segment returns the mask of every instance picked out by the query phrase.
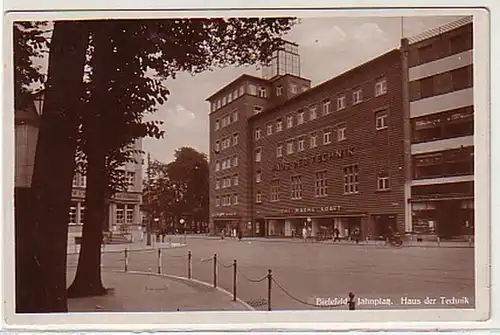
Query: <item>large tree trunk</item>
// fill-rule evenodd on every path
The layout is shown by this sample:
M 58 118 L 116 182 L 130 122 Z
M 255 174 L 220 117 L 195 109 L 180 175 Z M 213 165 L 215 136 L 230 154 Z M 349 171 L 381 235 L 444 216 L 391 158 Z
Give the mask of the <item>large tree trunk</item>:
M 101 246 L 103 234 L 103 223 L 106 218 L 106 199 L 108 187 L 108 175 L 106 171 L 106 158 L 107 146 L 105 132 L 109 130 L 106 127 L 106 114 L 110 113 L 110 96 L 108 87 L 113 65 L 113 46 L 111 42 L 111 22 L 96 21 L 89 23 L 93 32 L 94 50 L 93 56 L 95 60 L 93 64 L 91 107 L 84 116 L 84 125 L 83 129 L 84 135 L 87 140 L 86 152 L 88 161 L 87 170 L 87 182 L 83 234 L 76 275 L 74 280 L 68 289 L 68 297 L 96 296 L 106 294 L 107 290 L 103 287 L 101 275 Z
M 82 23 L 73 21 L 55 23 L 51 43 L 44 109 L 40 124 L 31 189 L 16 190 L 16 312 L 21 313 L 67 312 L 66 285 L 66 267 L 68 211 L 71 199 L 72 181 L 75 164 L 76 138 L 78 123 L 78 115 L 83 89 L 82 83 L 85 55 L 88 43 L 88 32 Z

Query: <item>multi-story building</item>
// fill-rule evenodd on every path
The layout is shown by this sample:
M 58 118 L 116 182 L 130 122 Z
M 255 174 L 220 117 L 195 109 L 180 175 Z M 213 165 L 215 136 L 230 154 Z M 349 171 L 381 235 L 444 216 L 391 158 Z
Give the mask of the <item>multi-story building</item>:
M 24 108 L 15 111 L 15 187 L 30 187 L 34 166 L 35 153 L 38 134 L 39 121 L 44 99 L 43 91 L 34 95 L 32 100 L 25 104 Z M 136 227 L 141 225 L 140 205 L 142 201 L 142 163 L 138 158 L 136 163 L 128 163 L 123 167 L 123 171 L 130 184 L 129 189 L 125 192 L 120 192 L 114 195 L 108 202 L 109 206 L 107 223 L 102 229 L 107 230 L 117 230 L 123 227 Z M 82 231 L 86 182 L 86 177 L 77 172 L 74 177 L 73 182 L 72 198 L 68 221 L 70 238 L 76 236 L 80 236 Z M 141 150 L 143 141 L 139 140 L 134 143 L 134 150 Z
M 265 78 L 243 75 L 207 99 L 211 103 L 210 130 L 211 157 L 210 161 L 211 185 L 210 221 L 213 233 L 228 227 L 241 229 L 252 235 L 291 235 L 307 225 L 314 235 L 337 226 L 343 236 L 356 228 L 361 229 L 363 235 L 374 237 L 384 233 L 389 226 L 399 230 L 404 229 L 405 216 L 402 90 L 401 52 L 396 49 L 312 88 L 309 80 L 300 76 L 298 46 L 288 43 L 276 56 Z
M 423 233 L 436 233 L 442 236 L 459 235 L 470 232 L 474 226 L 474 108 L 473 85 L 473 28 L 472 19 L 468 17 L 402 41 L 405 72 L 409 85 L 405 87 L 408 97 L 405 108 L 409 111 L 408 122 L 411 159 L 408 163 L 411 180 L 406 186 L 410 204 L 406 230 Z

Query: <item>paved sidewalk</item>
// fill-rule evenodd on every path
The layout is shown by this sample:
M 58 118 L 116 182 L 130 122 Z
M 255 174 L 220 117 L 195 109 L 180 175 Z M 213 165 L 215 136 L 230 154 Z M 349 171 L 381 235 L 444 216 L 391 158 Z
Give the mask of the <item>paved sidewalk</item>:
M 154 242 L 149 246 L 146 245 L 146 242 L 139 242 L 119 244 L 106 244 L 101 247 L 102 252 L 121 252 L 126 249 L 131 250 L 142 250 L 155 249 L 162 248 L 160 249 L 169 248 L 174 248 L 185 247 L 184 239 L 178 239 L 169 243 L 169 242 L 160 243 L 158 242 Z M 68 255 L 73 254 L 78 254 L 80 250 L 80 245 L 72 244 L 68 245 L 67 252 Z
M 250 310 L 249 306 L 238 301 L 234 302 L 230 295 L 212 287 L 197 282 L 159 275 L 117 272 L 103 271 L 103 283 L 106 288 L 113 288 L 112 292 L 108 296 L 68 299 L 68 312 L 144 312 L 189 311 L 232 310 L 239 311 Z M 68 271 L 68 285 L 72 282 L 75 273 L 73 269 Z
M 417 241 L 415 240 L 411 241 L 405 240 L 403 246 L 404 247 L 438 247 L 459 248 L 474 247 L 474 242 L 470 243 L 466 241 L 442 241 L 439 243 L 436 241 Z M 361 241 L 357 244 L 353 241 L 347 241 L 343 240 L 334 243 L 331 239 L 324 241 L 314 241 L 310 239 L 306 243 L 314 243 L 336 245 L 366 246 L 377 246 L 381 247 L 386 245 L 385 241 L 374 241 L 376 240 Z M 243 240 L 246 241 L 272 242 L 291 243 L 305 243 L 302 238 L 270 237 L 269 238 L 263 237 L 244 237 Z M 219 236 L 199 235 L 187 235 L 187 243 L 189 244 L 189 239 L 206 239 L 221 240 Z M 225 237 L 224 240 L 233 241 L 237 241 L 237 239 L 230 237 Z

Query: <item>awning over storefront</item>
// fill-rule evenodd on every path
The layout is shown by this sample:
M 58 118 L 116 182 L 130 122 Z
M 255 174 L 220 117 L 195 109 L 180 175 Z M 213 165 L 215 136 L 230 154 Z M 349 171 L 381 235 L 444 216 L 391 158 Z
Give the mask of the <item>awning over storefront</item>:
M 414 198 L 408 199 L 408 202 L 412 203 L 417 202 L 429 202 L 442 201 L 461 200 L 474 200 L 474 196 L 470 196 L 466 195 L 468 196 L 456 196 L 442 197 L 438 197 Z

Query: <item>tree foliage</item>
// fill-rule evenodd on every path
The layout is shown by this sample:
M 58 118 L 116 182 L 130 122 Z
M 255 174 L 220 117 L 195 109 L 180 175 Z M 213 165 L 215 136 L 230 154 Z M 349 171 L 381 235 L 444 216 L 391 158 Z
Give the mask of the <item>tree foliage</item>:
M 208 222 L 209 202 L 209 169 L 206 155 L 188 147 L 183 147 L 175 151 L 175 160 L 167 165 L 157 161 L 153 162 L 150 167 L 151 175 L 149 179 L 145 181 L 144 194 L 144 200 L 146 208 L 151 216 L 162 218 L 164 222 L 170 223 L 175 227 L 181 218 L 195 222 Z
M 48 45 L 46 34 L 48 30 L 46 22 L 22 22 L 14 22 L 13 27 L 13 37 L 14 47 L 13 51 L 14 71 L 14 99 L 16 108 L 20 108 L 25 96 L 31 92 L 33 84 L 39 83 L 43 83 L 45 79 L 40 65 L 35 64 L 34 60 L 41 58 L 46 54 Z

